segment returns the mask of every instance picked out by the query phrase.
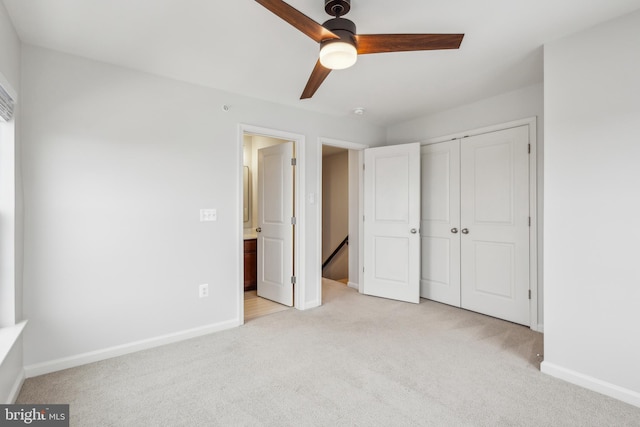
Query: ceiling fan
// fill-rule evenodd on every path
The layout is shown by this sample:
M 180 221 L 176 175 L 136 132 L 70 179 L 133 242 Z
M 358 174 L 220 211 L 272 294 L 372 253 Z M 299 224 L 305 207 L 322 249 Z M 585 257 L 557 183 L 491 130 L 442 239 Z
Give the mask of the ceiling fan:
M 334 18 L 328 20 L 321 25 L 288 4 L 281 0 L 255 0 L 260 4 L 320 44 L 320 52 L 319 57 L 300 99 L 311 98 L 322 83 L 333 69 L 345 69 L 355 64 L 358 55 L 389 52 L 453 49 L 458 49 L 465 34 L 378 34 L 360 35 L 356 34 L 356 27 L 353 22 L 342 17 L 350 11 L 351 0 L 325 0 L 325 11 Z

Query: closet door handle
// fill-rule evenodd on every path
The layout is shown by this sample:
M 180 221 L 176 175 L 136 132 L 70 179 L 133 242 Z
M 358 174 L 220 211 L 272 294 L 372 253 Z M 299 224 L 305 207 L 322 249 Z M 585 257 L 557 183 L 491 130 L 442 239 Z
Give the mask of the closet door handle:
M 452 227 L 451 231 L 450 229 L 451 233 L 455 234 L 458 233 L 458 229 L 454 227 L 453 229 Z
M 413 228 L 409 231 L 413 234 L 416 234 L 417 233 L 417 229 L 416 228 Z
M 469 230 L 466 228 L 465 228 L 461 230 L 461 233 L 465 234 L 469 234 Z
M 261 227 L 257 227 L 259 228 L 256 228 L 256 232 L 260 233 L 262 231 Z

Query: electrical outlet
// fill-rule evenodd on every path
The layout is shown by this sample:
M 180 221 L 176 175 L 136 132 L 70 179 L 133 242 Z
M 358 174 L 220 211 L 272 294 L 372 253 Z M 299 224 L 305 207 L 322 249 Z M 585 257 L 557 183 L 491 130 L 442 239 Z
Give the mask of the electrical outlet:
M 199 285 L 199 298 L 203 298 L 208 297 L 209 293 L 208 286 L 208 284 L 203 284 Z

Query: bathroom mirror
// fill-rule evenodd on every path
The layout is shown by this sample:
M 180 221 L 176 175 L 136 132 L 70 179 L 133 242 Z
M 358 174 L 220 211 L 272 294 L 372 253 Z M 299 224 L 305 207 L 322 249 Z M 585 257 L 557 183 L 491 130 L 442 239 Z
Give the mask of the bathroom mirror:
M 251 202 L 250 193 L 250 175 L 248 166 L 244 166 L 243 171 L 243 220 L 245 223 L 250 221 L 250 200 Z

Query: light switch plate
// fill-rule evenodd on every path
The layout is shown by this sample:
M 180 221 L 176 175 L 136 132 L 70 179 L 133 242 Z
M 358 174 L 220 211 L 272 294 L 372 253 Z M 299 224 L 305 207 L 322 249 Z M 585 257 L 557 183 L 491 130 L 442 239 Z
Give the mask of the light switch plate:
M 217 210 L 215 209 L 200 209 L 200 220 L 201 222 L 208 221 L 217 221 Z

